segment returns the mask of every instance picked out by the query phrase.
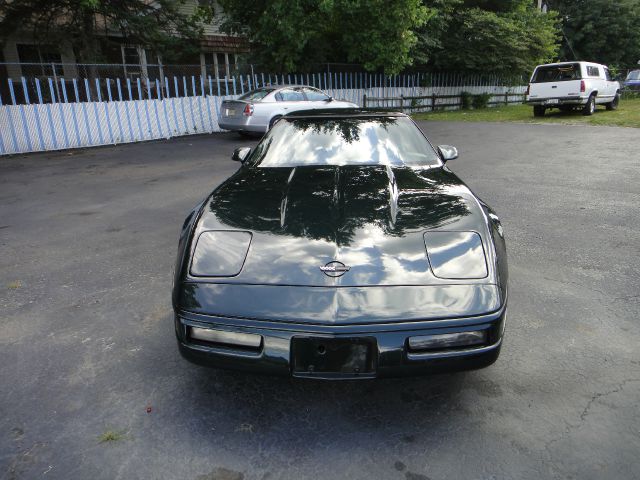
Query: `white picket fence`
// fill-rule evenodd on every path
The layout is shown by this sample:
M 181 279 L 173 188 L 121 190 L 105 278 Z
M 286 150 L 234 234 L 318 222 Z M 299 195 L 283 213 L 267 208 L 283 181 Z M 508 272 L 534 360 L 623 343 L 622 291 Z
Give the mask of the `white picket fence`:
M 185 135 L 220 132 L 218 117 L 222 100 L 237 98 L 237 95 L 217 96 L 204 94 L 200 96 L 136 100 L 96 101 L 69 103 L 62 102 L 52 103 L 0 105 L 0 154 L 12 154 L 126 143 L 175 137 Z M 464 90 L 473 93 L 489 93 L 504 98 L 505 92 L 520 93 L 526 87 L 457 87 L 441 88 L 412 86 L 414 87 L 376 87 L 364 89 L 331 89 L 326 92 L 338 99 L 345 99 L 361 106 L 363 96 L 409 96 L 430 95 L 435 92 L 439 94 L 457 94 Z

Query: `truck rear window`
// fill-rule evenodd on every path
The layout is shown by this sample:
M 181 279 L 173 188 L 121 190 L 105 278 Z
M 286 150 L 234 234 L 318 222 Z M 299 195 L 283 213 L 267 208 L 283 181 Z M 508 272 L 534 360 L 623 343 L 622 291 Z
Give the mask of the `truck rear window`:
M 578 80 L 582 78 L 581 72 L 579 64 L 564 64 L 566 65 L 545 66 L 537 68 L 531 81 L 531 83 L 539 83 L 556 82 Z

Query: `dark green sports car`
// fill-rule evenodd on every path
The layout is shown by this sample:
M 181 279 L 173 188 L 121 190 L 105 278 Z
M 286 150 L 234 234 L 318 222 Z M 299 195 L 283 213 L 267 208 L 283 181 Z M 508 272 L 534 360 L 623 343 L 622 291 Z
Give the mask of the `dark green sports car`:
M 433 147 L 415 123 L 405 114 L 351 109 L 297 112 L 282 118 L 262 139 L 254 150 L 239 148 L 232 157 L 241 163 L 239 170 L 191 212 L 182 228 L 174 280 L 173 299 L 178 347 L 185 358 L 200 364 L 299 377 L 333 379 L 370 378 L 478 368 L 492 364 L 499 355 L 505 324 L 507 297 L 507 262 L 502 228 L 497 216 L 444 163 L 458 156 L 455 147 Z

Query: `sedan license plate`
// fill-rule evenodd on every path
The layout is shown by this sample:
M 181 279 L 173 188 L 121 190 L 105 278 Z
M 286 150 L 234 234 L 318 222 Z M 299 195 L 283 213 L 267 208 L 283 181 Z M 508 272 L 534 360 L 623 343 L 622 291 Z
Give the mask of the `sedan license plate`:
M 364 374 L 372 374 L 375 370 L 374 353 L 374 341 L 370 338 L 348 338 L 344 339 L 313 337 L 293 337 L 292 342 L 292 362 L 294 374 L 309 376 L 316 374 L 338 374 L 354 376 Z
M 546 104 L 558 104 L 559 100 L 557 99 L 548 99 L 547 101 L 546 99 Z
M 225 111 L 225 115 L 228 116 L 234 116 L 236 112 L 235 109 L 226 109 Z

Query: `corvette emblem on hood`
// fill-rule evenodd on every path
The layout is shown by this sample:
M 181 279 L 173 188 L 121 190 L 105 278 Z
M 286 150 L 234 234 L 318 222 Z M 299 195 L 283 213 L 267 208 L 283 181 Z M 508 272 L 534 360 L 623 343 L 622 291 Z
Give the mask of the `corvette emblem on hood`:
M 322 272 L 326 275 L 332 277 L 339 277 L 343 275 L 350 270 L 351 267 L 346 265 L 341 262 L 337 261 L 332 261 L 322 266 L 319 267 Z

